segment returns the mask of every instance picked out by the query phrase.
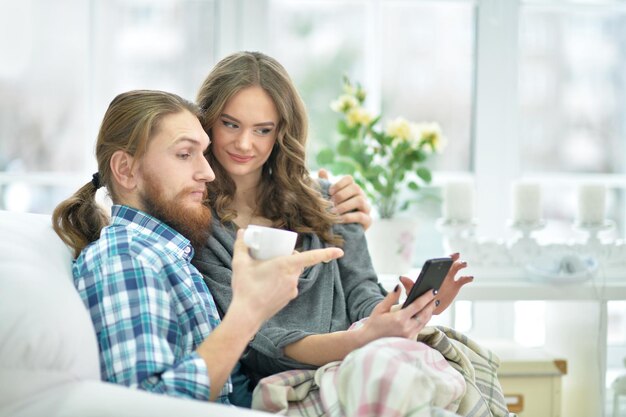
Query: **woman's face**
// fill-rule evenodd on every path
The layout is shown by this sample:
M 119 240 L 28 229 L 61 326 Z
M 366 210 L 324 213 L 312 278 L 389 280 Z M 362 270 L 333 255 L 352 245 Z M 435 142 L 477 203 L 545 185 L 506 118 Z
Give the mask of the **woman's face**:
M 263 165 L 269 157 L 275 143 L 278 124 L 278 115 L 275 104 L 267 92 L 259 86 L 251 86 L 241 90 L 228 100 L 220 116 L 211 129 L 212 135 L 211 139 L 212 143 L 211 149 L 215 157 L 228 173 L 234 181 L 243 180 L 259 183 Z

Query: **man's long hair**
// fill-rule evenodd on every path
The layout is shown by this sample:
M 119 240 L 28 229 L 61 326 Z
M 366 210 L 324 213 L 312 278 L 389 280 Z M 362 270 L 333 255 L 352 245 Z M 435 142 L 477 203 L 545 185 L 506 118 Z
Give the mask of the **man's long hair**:
M 199 110 L 196 105 L 174 94 L 159 91 L 145 90 L 135 90 L 117 95 L 110 104 L 103 119 L 98 135 L 95 152 L 98 165 L 97 177 L 83 186 L 69 198 L 58 205 L 52 215 L 53 228 L 62 240 L 73 249 L 75 258 L 90 243 L 98 239 L 102 228 L 108 224 L 109 216 L 95 200 L 96 191 L 100 185 L 106 187 L 113 203 L 119 202 L 112 176 L 110 162 L 114 153 L 121 150 L 129 154 L 138 160 L 146 153 L 149 141 L 158 131 L 161 120 L 167 115 L 188 111 L 199 117 Z

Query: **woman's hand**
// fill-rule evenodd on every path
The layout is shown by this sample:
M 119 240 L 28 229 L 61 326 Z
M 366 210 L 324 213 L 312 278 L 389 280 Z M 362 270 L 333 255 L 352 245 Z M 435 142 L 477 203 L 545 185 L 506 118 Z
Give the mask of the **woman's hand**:
M 453 263 L 442 284 L 436 296 L 436 298 L 439 302 L 434 311 L 434 314 L 441 314 L 454 300 L 463 285 L 473 281 L 474 277 L 472 276 L 462 276 L 457 279 L 456 276 L 459 271 L 467 267 L 467 262 L 461 261 L 459 253 L 456 253 L 449 256 L 453 259 Z M 413 285 L 413 281 L 406 277 L 400 277 L 400 280 L 408 294 Z
M 390 293 L 375 307 L 370 316 L 365 322 L 362 327 L 357 330 L 361 332 L 364 344 L 382 337 L 403 337 L 411 339 L 415 339 L 419 333 L 427 324 L 431 319 L 435 306 L 435 297 L 432 291 L 430 291 L 417 298 L 413 303 L 402 309 L 397 305 L 401 292 L 398 284 L 394 291 Z

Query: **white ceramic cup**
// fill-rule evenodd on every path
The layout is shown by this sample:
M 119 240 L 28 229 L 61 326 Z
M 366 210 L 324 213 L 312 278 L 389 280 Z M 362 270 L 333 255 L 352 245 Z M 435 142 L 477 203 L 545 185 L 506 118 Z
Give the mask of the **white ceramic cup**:
M 294 250 L 297 238 L 297 233 L 292 231 L 255 225 L 249 225 L 246 229 L 244 235 L 244 241 L 249 248 L 251 256 L 256 259 L 263 260 L 270 259 L 279 256 L 290 255 Z

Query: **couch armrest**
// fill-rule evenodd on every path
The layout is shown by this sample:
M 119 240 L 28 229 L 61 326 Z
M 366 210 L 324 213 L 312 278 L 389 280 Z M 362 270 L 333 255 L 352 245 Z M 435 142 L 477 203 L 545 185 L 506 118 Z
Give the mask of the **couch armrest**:
M 84 380 L 63 384 L 48 389 L 22 401 L 9 404 L 0 411 L 0 416 L 25 417 L 135 417 L 139 416 L 162 417 L 182 416 L 189 417 L 266 417 L 271 414 L 225 405 L 171 397 L 150 393 L 99 381 L 88 381 Z

